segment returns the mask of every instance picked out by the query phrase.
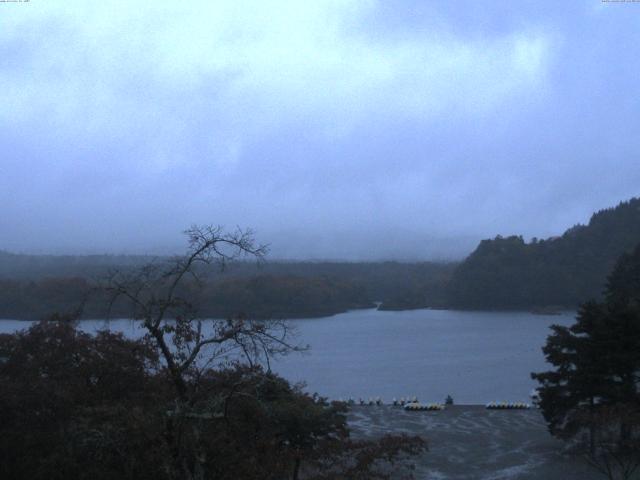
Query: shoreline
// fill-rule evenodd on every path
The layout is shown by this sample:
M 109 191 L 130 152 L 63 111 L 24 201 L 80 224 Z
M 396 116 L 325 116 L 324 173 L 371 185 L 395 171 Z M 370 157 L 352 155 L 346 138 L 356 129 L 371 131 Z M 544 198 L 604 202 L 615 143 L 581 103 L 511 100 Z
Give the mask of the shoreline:
M 567 307 L 548 309 L 540 308 L 528 309 L 471 309 L 455 307 L 450 308 L 444 307 L 396 308 L 384 309 L 382 305 L 378 306 L 373 305 L 359 308 L 353 308 L 337 311 L 333 310 L 313 313 L 294 314 L 282 316 L 261 316 L 247 317 L 256 320 L 262 321 L 271 320 L 302 320 L 328 318 L 352 312 L 376 311 L 383 312 L 402 312 L 431 311 L 468 312 L 491 313 L 498 313 L 503 314 L 507 313 L 520 314 L 525 313 L 540 316 L 552 316 L 575 315 L 577 309 L 572 309 Z M 109 319 L 101 318 L 81 318 L 76 321 L 105 321 L 128 320 L 136 321 L 135 319 L 124 317 L 118 317 Z M 6 321 L 37 322 L 45 319 L 39 318 L 0 318 L 0 322 Z M 223 320 L 227 317 L 221 316 L 203 316 L 201 320 Z
M 488 410 L 482 405 L 452 405 L 441 411 L 406 411 L 399 407 L 384 406 L 376 408 L 359 406 L 350 410 L 346 418 L 355 438 L 374 438 L 389 434 L 421 435 L 428 443 L 429 451 L 407 462 L 414 465 L 415 478 L 446 480 L 506 479 L 535 480 L 542 478 L 549 480 L 595 480 L 603 477 L 580 459 L 564 453 L 565 444 L 549 434 L 541 413 L 538 409 L 520 410 Z

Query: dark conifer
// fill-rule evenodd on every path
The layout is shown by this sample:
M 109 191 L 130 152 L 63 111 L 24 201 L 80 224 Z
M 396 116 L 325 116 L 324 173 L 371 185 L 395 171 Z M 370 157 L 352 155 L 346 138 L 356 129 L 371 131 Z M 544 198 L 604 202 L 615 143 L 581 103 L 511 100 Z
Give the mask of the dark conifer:
M 609 453 L 620 456 L 621 451 L 634 453 L 627 446 L 637 444 L 640 425 L 634 419 L 640 418 L 640 396 L 638 389 L 640 382 L 640 262 L 640 244 L 633 252 L 622 256 L 609 277 L 603 303 L 587 302 L 580 307 L 575 324 L 570 327 L 554 325 L 543 349 L 548 362 L 555 367 L 552 371 L 533 373 L 532 377 L 540 382 L 540 406 L 552 434 L 561 438 L 578 438 L 581 433 L 587 433 L 589 458 L 597 463 Z M 611 441 L 604 447 L 601 442 L 612 430 L 612 421 L 617 432 L 615 452 L 611 451 Z M 640 453 L 634 456 L 633 461 L 640 460 Z M 606 417 L 608 423 L 604 424 L 601 419 Z

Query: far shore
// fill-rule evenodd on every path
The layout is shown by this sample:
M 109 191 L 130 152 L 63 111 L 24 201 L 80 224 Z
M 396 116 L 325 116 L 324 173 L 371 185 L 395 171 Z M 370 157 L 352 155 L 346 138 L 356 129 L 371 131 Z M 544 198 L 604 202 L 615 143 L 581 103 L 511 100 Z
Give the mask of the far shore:
M 360 308 L 352 308 L 340 310 L 328 310 L 313 312 L 289 312 L 285 314 L 268 316 L 264 315 L 259 315 L 248 317 L 257 320 L 271 320 L 275 319 L 286 320 L 296 320 L 328 318 L 338 315 L 356 311 L 364 311 L 369 310 L 385 312 L 402 312 L 426 310 L 447 311 L 501 313 L 529 313 L 534 315 L 547 316 L 557 316 L 569 314 L 572 315 L 576 313 L 576 308 L 557 306 L 538 307 L 517 309 L 509 308 L 502 309 L 500 308 L 484 309 L 440 306 L 426 306 L 411 308 L 400 308 L 386 307 L 381 302 L 377 302 L 369 306 L 364 306 Z M 15 321 L 34 322 L 43 320 L 43 318 L 24 317 L 20 318 L 13 317 L 11 318 L 0 318 L 0 322 L 5 321 Z M 118 318 L 80 318 L 79 321 L 99 321 L 122 320 L 135 320 L 130 318 L 116 317 Z M 213 316 L 203 317 L 202 320 L 219 319 L 227 318 L 221 314 L 220 316 Z

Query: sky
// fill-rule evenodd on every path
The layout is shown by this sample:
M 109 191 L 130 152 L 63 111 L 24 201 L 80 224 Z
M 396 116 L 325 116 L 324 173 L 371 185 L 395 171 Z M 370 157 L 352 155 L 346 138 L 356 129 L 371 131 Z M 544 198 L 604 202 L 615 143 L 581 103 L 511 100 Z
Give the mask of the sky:
M 240 0 L 138 1 L 34 0 L 0 4 L 0 250 L 28 253 L 174 253 L 184 249 L 183 230 L 195 223 L 254 229 L 257 241 L 270 244 L 270 258 L 356 260 L 434 260 L 463 258 L 481 239 L 513 234 L 541 237 L 555 236 L 576 223 L 587 223 L 592 212 L 640 194 L 640 3 L 593 0 L 537 1 L 318 0 L 300 1 Z

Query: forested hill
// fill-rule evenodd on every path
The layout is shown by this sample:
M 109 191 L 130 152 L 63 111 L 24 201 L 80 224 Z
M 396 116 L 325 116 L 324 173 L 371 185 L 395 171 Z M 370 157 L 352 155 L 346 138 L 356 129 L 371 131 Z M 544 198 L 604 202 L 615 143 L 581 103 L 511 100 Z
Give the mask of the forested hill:
M 202 288 L 187 292 L 187 297 L 196 301 L 201 315 L 213 317 L 225 317 L 239 312 L 253 318 L 293 318 L 331 315 L 351 309 L 372 307 L 375 301 L 383 302 L 386 308 L 417 308 L 427 306 L 442 306 L 445 302 L 445 285 L 456 265 L 427 262 L 408 263 L 386 262 L 361 263 L 341 262 L 282 262 L 274 261 L 257 266 L 255 262 L 232 262 L 222 273 L 217 266 L 201 273 L 206 280 Z M 44 318 L 55 312 L 71 312 L 80 305 L 100 280 L 113 270 L 131 272 L 150 262 L 161 263 L 169 259 L 161 257 L 96 255 L 92 256 L 48 256 L 18 255 L 0 251 L 0 318 L 27 319 Z M 103 318 L 106 314 L 107 300 L 94 292 L 84 306 L 84 316 L 88 318 Z M 110 311 L 112 316 L 126 316 L 127 308 L 118 305 Z
M 574 307 L 587 300 L 601 297 L 607 276 L 620 255 L 631 250 L 640 243 L 640 198 L 634 198 L 613 208 L 602 210 L 594 214 L 587 225 L 577 225 L 567 230 L 562 236 L 526 243 L 521 236 L 497 237 L 492 240 L 483 240 L 476 249 L 454 272 L 448 288 L 449 302 L 453 307 L 487 309 L 508 309 L 556 307 Z

